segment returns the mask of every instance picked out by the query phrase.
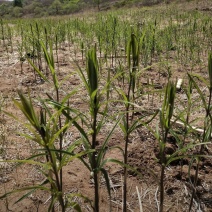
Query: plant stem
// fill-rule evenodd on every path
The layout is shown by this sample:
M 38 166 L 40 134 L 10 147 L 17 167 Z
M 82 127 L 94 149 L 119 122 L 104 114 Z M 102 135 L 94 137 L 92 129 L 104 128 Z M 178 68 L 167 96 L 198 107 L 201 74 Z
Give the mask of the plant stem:
M 60 188 L 62 192 L 63 189 L 63 171 L 61 166 L 60 173 Z M 62 151 L 63 147 L 62 148 L 63 137 L 62 133 L 60 133 L 59 138 L 60 151 L 61 151 Z M 59 90 L 57 89 L 56 88 L 57 101 L 58 103 L 60 99 L 59 96 Z M 59 116 L 59 129 L 63 128 L 62 127 L 61 116 Z M 60 153 L 59 157 L 60 159 L 60 164 L 62 160 L 62 152 L 61 152 Z
M 163 208 L 164 196 L 164 179 L 165 169 L 165 165 L 163 164 L 162 163 L 161 172 L 160 187 L 160 206 L 159 211 L 162 212 L 163 212 Z
M 129 105 L 130 98 L 130 94 L 132 82 L 132 77 L 130 77 L 130 81 L 127 95 L 127 99 L 128 101 L 126 107 L 126 132 L 125 143 L 124 160 L 124 164 L 127 164 L 128 162 L 128 151 L 129 135 L 128 131 L 129 127 L 129 111 L 130 103 Z M 124 167 L 124 180 L 123 197 L 123 212 L 127 212 L 127 169 L 128 168 Z
M 60 193 L 61 191 L 61 194 L 59 194 L 58 199 L 60 203 L 62 211 L 63 212 L 65 212 L 65 206 L 62 193 L 60 182 L 60 179 L 58 175 L 56 164 L 53 159 L 53 157 L 51 151 L 47 145 L 46 148 L 50 157 L 50 161 L 51 161 L 54 174 L 56 179 L 55 178 L 56 182 L 57 188 Z
M 168 127 L 165 131 L 165 132 L 163 140 L 162 149 L 161 154 L 162 152 L 161 157 L 161 170 L 160 185 L 160 207 L 159 212 L 163 212 L 164 196 L 164 179 L 166 163 L 165 148 L 166 143 L 169 130 Z
M 95 212 L 99 212 L 99 186 L 98 177 L 98 173 L 96 169 L 97 169 L 96 158 L 96 152 L 93 152 L 92 157 L 93 168 L 94 178 L 94 184 L 95 198 L 95 202 L 94 204 L 95 208 Z M 92 128 L 93 132 L 92 137 L 92 149 L 96 149 L 96 140 L 97 132 L 96 128 L 97 120 L 97 115 L 98 111 L 97 104 L 97 95 L 94 100 L 94 106 L 93 113 L 94 111 L 93 118 L 93 123 Z
M 124 167 L 124 181 L 123 196 L 123 212 L 127 212 L 127 169 L 128 168 Z M 127 133 L 125 140 L 125 147 L 124 162 L 126 165 L 128 162 L 128 148 L 129 138 L 129 134 Z M 129 113 L 127 110 L 126 118 L 127 130 L 129 127 Z M 129 107 L 128 108 L 129 110 Z

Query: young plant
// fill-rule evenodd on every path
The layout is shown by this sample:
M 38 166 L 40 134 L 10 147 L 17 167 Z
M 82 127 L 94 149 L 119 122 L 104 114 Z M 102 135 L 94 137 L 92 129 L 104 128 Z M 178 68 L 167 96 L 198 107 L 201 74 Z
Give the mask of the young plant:
M 105 93 L 108 97 L 108 91 L 110 83 L 111 83 L 108 78 L 104 89 L 100 90 L 99 87 L 99 68 L 96 53 L 96 48 L 87 51 L 86 65 L 86 69 L 87 75 L 85 75 L 82 69 L 78 66 L 79 70 L 79 74 L 88 93 L 89 99 L 89 115 L 87 116 L 78 110 L 73 111 L 67 106 L 63 104 L 59 104 L 56 102 L 52 102 L 58 110 L 61 110 L 68 120 L 70 120 L 80 133 L 82 138 L 84 148 L 88 151 L 93 151 L 88 154 L 88 162 L 82 158 L 81 159 L 85 166 L 91 172 L 91 176 L 94 180 L 94 201 L 93 208 L 95 212 L 100 212 L 99 201 L 99 174 L 102 173 L 105 179 L 108 192 L 110 197 L 110 186 L 108 174 L 104 167 L 107 162 L 115 162 L 120 164 L 124 164 L 116 160 L 110 159 L 105 159 L 105 155 L 107 150 L 107 146 L 109 139 L 120 120 L 119 118 L 115 124 L 106 137 L 101 146 L 97 146 L 97 137 L 106 120 L 108 117 L 107 113 L 108 109 L 108 100 L 103 104 L 100 100 Z M 78 120 L 73 119 L 73 117 L 69 113 L 70 111 L 78 116 L 81 122 L 79 125 Z
M 122 130 L 124 133 L 125 140 L 124 157 L 124 164 L 128 164 L 128 148 L 130 132 L 130 111 L 131 93 L 132 91 L 132 103 L 134 103 L 135 96 L 134 98 L 135 92 L 136 72 L 138 68 L 138 64 L 139 56 L 138 58 L 139 52 L 139 48 L 137 40 L 134 34 L 131 34 L 131 39 L 128 45 L 127 55 L 128 59 L 129 73 L 129 84 L 127 94 L 126 96 L 124 91 L 123 93 L 122 91 L 122 95 L 125 101 L 125 107 L 126 113 L 124 118 L 123 119 L 123 125 L 120 125 Z M 124 175 L 123 200 L 123 211 L 126 212 L 127 210 L 127 167 L 124 167 Z M 132 71 L 131 68 L 131 51 L 132 53 Z M 134 106 L 133 104 L 132 116 L 133 118 L 134 110 Z
M 192 128 L 189 128 L 190 124 L 190 121 L 192 109 L 192 98 L 193 88 L 192 81 L 189 77 L 189 80 L 188 87 L 184 89 L 187 97 L 187 106 L 185 110 L 186 114 L 185 118 L 183 118 L 183 122 L 184 126 L 183 128 L 183 132 L 181 132 L 183 135 L 183 139 L 177 139 L 179 144 L 179 149 L 182 149 L 184 147 L 186 139 L 190 134 L 193 130 Z M 180 162 L 181 169 L 180 174 L 181 175 L 180 177 L 182 178 L 183 159 L 181 159 Z
M 209 94 L 208 102 L 200 88 L 197 84 L 195 80 L 194 81 L 194 76 L 193 76 L 189 74 L 189 78 L 190 78 L 194 86 L 199 94 L 203 104 L 203 106 L 205 110 L 205 115 L 203 133 L 201 140 L 202 139 L 200 144 L 201 144 L 199 152 L 199 155 L 203 155 L 204 153 L 204 149 L 206 148 L 205 143 L 209 142 L 211 138 L 212 128 L 212 118 L 211 109 L 212 91 L 212 54 L 210 51 L 208 58 L 208 69 L 209 79 L 209 83 L 204 80 L 199 76 L 195 76 L 199 79 L 202 79 L 206 84 L 208 88 Z M 190 203 L 189 210 L 190 211 L 191 211 L 194 198 L 196 193 L 196 189 L 198 178 L 201 157 L 198 157 L 196 158 L 197 162 L 195 176 L 193 184 L 193 190 Z
M 166 153 L 165 155 L 165 150 L 167 139 L 168 133 L 170 132 L 171 126 L 171 120 L 173 115 L 174 109 L 174 103 L 176 91 L 176 85 L 173 83 L 169 81 L 166 88 L 164 100 L 160 113 L 160 117 L 161 137 L 159 133 L 158 132 L 159 150 L 159 161 L 161 165 L 160 187 L 160 202 L 159 211 L 162 212 L 163 212 L 164 200 L 164 182 L 165 170 L 167 162 Z
M 132 111 L 134 111 L 134 105 L 133 105 L 135 102 L 135 96 L 136 82 L 136 78 L 139 66 L 139 43 L 135 35 L 132 32 L 131 37 L 131 39 L 129 43 L 128 44 L 127 56 L 128 60 L 129 74 L 129 84 L 128 93 L 127 95 L 128 101 L 133 103 L 132 106 Z M 132 112 L 132 120 L 133 118 L 134 112 Z M 126 109 L 129 110 L 129 104 Z M 131 58 L 131 52 L 132 54 L 132 61 Z M 130 96 L 131 94 L 132 91 L 132 97 Z
M 87 70 L 88 81 L 87 86 L 88 84 L 88 89 L 90 100 L 90 110 L 92 121 L 92 123 L 91 127 L 92 133 L 91 148 L 95 150 L 96 148 L 97 140 L 97 117 L 99 110 L 99 103 L 98 88 L 98 84 L 99 80 L 98 77 L 99 71 L 96 53 L 96 48 L 92 50 L 88 51 L 87 58 L 87 66 L 86 70 Z M 95 191 L 95 211 L 98 212 L 99 210 L 99 184 L 97 167 L 96 152 L 92 153 L 91 163 L 92 173 L 94 179 Z
M 74 154 L 74 149 L 82 142 L 79 140 L 77 140 L 70 145 L 67 149 L 61 150 L 56 148 L 56 144 L 61 134 L 65 132 L 69 126 L 70 126 L 71 122 L 67 122 L 62 128 L 58 128 L 58 120 L 60 116 L 61 111 L 57 111 L 56 113 L 51 113 L 49 109 L 45 103 L 41 101 L 43 107 L 37 114 L 36 112 L 31 99 L 30 96 L 28 98 L 19 91 L 19 95 L 20 101 L 14 100 L 15 105 L 20 109 L 27 119 L 29 123 L 24 123 L 24 126 L 29 130 L 30 134 L 23 134 L 26 138 L 38 144 L 39 148 L 37 151 L 38 153 L 34 155 L 27 159 L 21 160 L 17 160 L 5 161 L 8 162 L 15 162 L 36 165 L 41 173 L 45 176 L 45 180 L 39 185 L 25 187 L 20 189 L 14 190 L 3 195 L 1 198 L 6 197 L 11 194 L 21 191 L 30 191 L 15 202 L 19 202 L 37 190 L 45 190 L 51 192 L 51 200 L 48 211 L 54 211 L 54 205 L 58 200 L 62 212 L 65 212 L 66 208 L 71 205 L 76 209 L 80 206 L 76 203 L 68 202 L 68 195 L 66 196 L 63 190 L 61 185 L 62 181 L 59 174 L 63 166 L 64 166 L 69 162 L 76 158 L 79 158 L 89 152 L 81 152 L 77 154 Z M 39 162 L 42 157 L 45 157 L 45 163 Z M 19 119 L 12 115 L 10 115 L 17 120 Z M 44 186 L 50 183 L 50 189 L 48 186 Z
M 66 115 L 66 119 L 63 125 L 61 119 L 62 107 L 53 114 L 44 101 L 40 101 L 42 107 L 38 116 L 36 113 L 32 101 L 30 97 L 28 99 L 19 91 L 19 95 L 21 102 L 14 100 L 16 105 L 23 113 L 29 122 L 31 124 L 26 124 L 26 126 L 32 135 L 25 135 L 25 137 L 34 141 L 40 146 L 41 153 L 34 155 L 28 160 L 21 160 L 16 162 L 24 163 L 35 164 L 40 166 L 40 170 L 46 177 L 45 183 L 37 186 L 30 186 L 21 190 L 31 190 L 29 193 L 33 192 L 38 189 L 51 191 L 51 202 L 49 207 L 49 211 L 53 209 L 56 201 L 58 201 L 60 205 L 63 212 L 65 212 L 66 208 L 70 206 L 76 209 L 79 209 L 78 203 L 70 202 L 69 203 L 70 195 L 65 195 L 63 188 L 63 167 L 69 162 L 76 158 L 80 158 L 88 153 L 92 154 L 93 151 L 92 148 L 88 149 L 77 154 L 73 152 L 76 147 L 81 144 L 82 140 L 81 139 L 76 141 L 65 149 L 63 147 L 64 134 L 72 123 L 72 122 L 76 123 L 77 118 L 78 115 L 72 119 L 69 118 L 69 111 Z M 40 44 L 43 50 L 45 58 L 49 69 L 52 76 L 53 85 L 55 89 L 56 95 L 56 100 L 48 94 L 51 102 L 57 102 L 57 104 L 61 104 L 63 106 L 66 101 L 77 91 L 73 91 L 60 102 L 59 91 L 59 84 L 55 70 L 54 65 L 53 52 L 50 45 L 50 52 L 47 52 L 45 45 L 41 42 Z M 31 60 L 28 60 L 42 79 L 47 82 L 50 82 L 42 73 L 32 62 Z M 46 161 L 44 164 L 34 161 L 35 159 L 40 157 L 45 155 Z M 95 86 L 95 82 L 92 82 L 91 91 L 94 91 Z M 48 183 L 52 186 L 49 189 L 43 186 Z M 4 195 L 4 197 L 10 194 L 19 191 L 17 190 Z M 24 197 L 20 198 L 20 201 L 28 196 L 28 192 Z M 97 104 L 96 98 L 94 96 L 94 103 Z M 96 141 L 94 137 L 92 141 Z M 93 114 L 96 114 L 95 110 Z
M 164 188 L 165 169 L 171 162 L 181 159 L 179 160 L 186 158 L 197 158 L 204 157 L 201 151 L 199 154 L 191 154 L 191 155 L 187 153 L 189 149 L 193 149 L 196 146 L 203 146 L 208 143 L 208 138 L 211 134 L 211 125 L 209 125 L 209 126 L 205 132 L 205 136 L 203 141 L 204 143 L 197 144 L 189 143 L 188 145 L 184 146 L 179 146 L 179 149 L 170 155 L 166 154 L 166 147 L 168 135 L 169 134 L 173 135 L 179 142 L 181 142 L 174 131 L 174 130 L 173 126 L 176 121 L 180 119 L 181 115 L 177 115 L 177 116 L 173 114 L 174 110 L 174 105 L 176 93 L 176 85 L 170 81 L 167 84 L 166 88 L 165 93 L 163 104 L 159 114 L 160 114 L 159 121 L 160 131 L 156 128 L 156 132 L 152 129 L 149 126 L 148 128 L 154 135 L 157 140 L 158 140 L 159 144 L 158 162 L 159 162 L 161 166 L 160 181 L 159 186 L 160 194 L 160 198 L 159 211 L 162 212 L 164 211 L 164 193 L 165 195 Z M 196 87 L 194 82 L 192 79 L 192 84 Z M 185 124 L 186 126 L 186 121 Z
M 125 145 L 124 150 L 124 175 L 123 196 L 123 212 L 127 212 L 127 177 L 128 179 L 127 173 L 128 175 L 127 169 L 129 168 L 128 161 L 128 147 L 130 140 L 130 136 L 133 131 L 149 123 L 154 119 L 158 112 L 158 110 L 157 112 L 150 115 L 154 115 L 148 120 L 146 120 L 147 116 L 146 115 L 136 118 L 138 119 L 133 120 L 133 116 L 135 111 L 134 107 L 135 105 L 135 89 L 137 72 L 138 68 L 139 52 L 139 45 L 137 40 L 134 34 L 131 34 L 131 39 L 128 45 L 128 65 L 131 69 L 131 51 L 132 53 L 132 70 L 130 69 L 129 76 L 129 83 L 127 92 L 126 94 L 124 90 L 118 89 L 118 93 L 122 96 L 125 108 L 125 110 L 124 115 L 122 119 L 122 123 L 120 123 L 120 127 L 122 131 L 124 134 Z M 132 117 L 130 123 L 130 113 L 132 112 Z M 131 104 L 132 106 L 132 111 L 130 109 Z

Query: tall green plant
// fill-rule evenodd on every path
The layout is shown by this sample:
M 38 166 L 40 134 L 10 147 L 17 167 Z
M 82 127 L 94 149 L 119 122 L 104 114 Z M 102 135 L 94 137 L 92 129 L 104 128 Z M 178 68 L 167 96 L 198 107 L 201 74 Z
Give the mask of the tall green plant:
M 159 111 L 159 122 L 160 132 L 157 126 L 156 130 L 155 130 L 145 124 L 147 127 L 153 134 L 158 141 L 159 145 L 158 162 L 160 163 L 161 167 L 159 186 L 160 193 L 160 197 L 159 212 L 163 212 L 164 208 L 164 187 L 165 169 L 171 162 L 177 159 L 179 159 L 179 155 L 182 150 L 183 153 L 186 149 L 181 149 L 171 155 L 166 155 L 165 150 L 166 147 L 168 134 L 172 132 L 172 126 L 171 121 L 174 114 L 174 107 L 176 91 L 176 84 L 170 81 L 167 84 L 165 91 L 164 100 L 162 106 L 162 107 Z
M 120 124 L 120 128 L 121 128 L 124 135 L 125 144 L 124 151 L 124 175 L 123 196 L 123 211 L 126 212 L 127 210 L 127 177 L 128 179 L 127 173 L 128 175 L 127 169 L 129 168 L 128 163 L 128 147 L 130 140 L 130 136 L 133 131 L 149 123 L 154 119 L 158 112 L 153 113 L 149 120 L 148 120 L 144 118 L 148 118 L 146 115 L 138 117 L 137 119 L 133 120 L 133 116 L 135 111 L 134 107 L 135 103 L 135 93 L 136 79 L 138 70 L 139 60 L 139 44 L 134 34 L 131 34 L 131 40 L 129 41 L 127 54 L 128 60 L 128 65 L 130 70 L 129 73 L 129 82 L 127 91 L 120 89 L 118 89 L 118 93 L 122 96 L 125 109 L 124 115 Z M 130 115 L 132 113 L 132 117 L 130 122 Z M 132 105 L 132 109 L 130 108 Z M 140 109 L 139 107 L 138 110 Z
M 127 54 L 129 71 L 129 85 L 127 97 L 129 102 L 130 101 L 133 103 L 132 106 L 132 110 L 133 112 L 134 111 L 134 106 L 133 105 L 135 102 L 135 96 L 136 82 L 136 78 L 139 67 L 139 43 L 136 36 L 132 32 L 131 37 L 131 38 L 128 44 Z M 132 117 L 133 119 L 133 116 L 134 112 L 133 113 L 132 111 Z M 132 93 L 132 98 L 131 95 L 131 91 Z M 129 111 L 129 108 L 128 109 Z
M 203 134 L 201 140 L 201 145 L 199 151 L 199 155 L 203 155 L 205 146 L 205 142 L 206 143 L 211 140 L 212 126 L 212 117 L 211 110 L 212 90 L 212 54 L 210 51 L 208 58 L 208 72 L 209 78 L 208 82 L 204 80 L 204 81 L 203 82 L 207 85 L 209 93 L 209 97 L 207 101 L 207 99 L 196 82 L 194 76 L 191 75 L 189 73 L 189 77 L 193 83 L 194 86 L 199 94 L 203 104 L 203 106 L 205 110 L 205 116 L 204 123 Z M 193 185 L 193 190 L 190 203 L 189 210 L 190 211 L 191 211 L 194 198 L 196 193 L 196 189 L 198 178 L 200 163 L 201 157 L 196 157 L 197 163 L 195 175 Z M 200 76 L 195 76 L 196 77 L 199 79 L 203 80 Z
M 59 140 L 60 134 L 64 133 L 70 126 L 71 122 L 67 122 L 62 128 L 58 128 L 58 120 L 60 116 L 61 111 L 57 111 L 54 113 L 51 112 L 45 102 L 41 101 L 43 108 L 37 114 L 34 108 L 32 100 L 29 95 L 28 98 L 19 91 L 19 95 L 20 101 L 14 100 L 14 102 L 18 109 L 20 109 L 28 121 L 28 123 L 24 123 L 24 126 L 29 130 L 30 134 L 23 134 L 26 138 L 38 144 L 39 148 L 37 151 L 37 154 L 32 155 L 30 158 L 22 160 L 17 160 L 5 161 L 8 162 L 15 162 L 36 165 L 41 173 L 45 176 L 45 180 L 41 184 L 25 187 L 20 189 L 14 190 L 3 195 L 1 198 L 6 197 L 11 194 L 21 191 L 29 191 L 19 199 L 16 202 L 16 203 L 21 201 L 37 190 L 45 190 L 51 193 L 51 199 L 48 211 L 54 211 L 54 204 L 58 201 L 62 211 L 65 212 L 66 208 L 70 206 L 70 205 L 78 211 L 82 211 L 77 203 L 69 201 L 69 195 L 66 195 L 62 188 L 60 176 L 60 172 L 63 166 L 67 165 L 67 163 L 88 153 L 90 151 L 81 152 L 77 154 L 74 153 L 75 148 L 79 146 L 81 142 L 80 140 L 77 140 L 65 149 L 57 149 L 56 142 Z M 45 157 L 45 162 L 43 163 L 39 162 L 42 157 Z M 12 115 L 11 116 L 18 120 L 19 119 Z M 47 185 L 50 184 L 50 187 L 44 185 Z M 62 152 L 62 158 L 60 156 Z
M 109 196 L 111 196 L 110 190 L 110 186 L 108 174 L 104 167 L 107 162 L 115 162 L 122 165 L 124 164 L 114 159 L 104 158 L 107 150 L 107 146 L 109 139 L 117 125 L 120 119 L 117 120 L 114 126 L 110 131 L 103 142 L 101 146 L 97 148 L 97 136 L 99 133 L 105 122 L 108 117 L 107 113 L 108 109 L 108 101 L 103 103 L 99 100 L 105 95 L 109 95 L 107 91 L 111 82 L 108 79 L 105 86 L 101 91 L 99 88 L 99 67 L 96 52 L 96 48 L 91 48 L 93 49 L 88 50 L 86 60 L 86 73 L 78 66 L 79 70 L 79 74 L 88 93 L 89 97 L 89 103 L 88 101 L 89 109 L 89 115 L 84 114 L 78 110 L 73 111 L 67 106 L 52 102 L 73 124 L 77 128 L 81 135 L 84 146 L 87 151 L 93 151 L 88 156 L 88 162 L 82 158 L 81 159 L 85 166 L 85 167 L 89 169 L 94 180 L 94 201 L 93 208 L 95 212 L 100 212 L 99 201 L 99 174 L 102 173 L 105 179 Z M 78 116 L 81 123 L 73 118 L 73 117 L 69 112 L 71 111 Z
M 173 115 L 174 109 L 174 103 L 176 91 L 176 85 L 173 83 L 169 81 L 166 88 L 164 100 L 161 111 L 160 112 L 160 121 L 161 133 L 161 137 L 159 133 L 158 135 L 159 137 L 158 142 L 159 140 L 159 158 L 161 166 L 160 188 L 160 212 L 163 212 L 164 200 L 164 183 L 165 169 L 167 162 L 166 153 L 165 155 L 165 150 L 167 139 L 168 133 L 170 132 L 171 126 L 171 120 Z
M 123 125 L 120 125 L 124 133 L 125 139 L 124 158 L 124 164 L 128 164 L 128 148 L 130 132 L 130 105 L 131 99 L 133 104 L 134 104 L 135 87 L 136 77 L 136 72 L 138 68 L 139 52 L 139 46 L 137 40 L 137 39 L 134 34 L 131 34 L 131 39 L 128 44 L 127 56 L 128 60 L 129 74 L 129 84 L 127 92 L 127 95 L 125 95 L 125 92 L 122 92 L 122 95 L 125 101 L 125 107 L 126 113 L 124 118 L 123 119 Z M 124 178 L 123 197 L 123 211 L 126 212 L 127 210 L 127 167 L 124 167 Z M 132 54 L 132 66 L 131 63 L 131 52 Z M 134 105 L 133 108 L 132 113 L 134 113 Z M 132 93 L 132 100 L 131 97 L 131 91 Z
M 97 58 L 96 53 L 96 49 L 91 49 L 93 50 L 88 51 L 87 58 L 87 66 L 86 71 L 87 69 L 88 83 L 88 88 L 90 99 L 90 110 L 92 121 L 91 130 L 92 128 L 92 135 L 91 148 L 95 150 L 96 148 L 97 140 L 96 142 L 97 136 L 97 118 L 99 107 L 98 85 L 98 76 L 99 72 Z M 92 161 L 91 165 L 92 167 L 94 180 L 95 188 L 95 211 L 98 212 L 99 210 L 99 185 L 97 167 L 96 154 L 95 151 L 92 155 Z

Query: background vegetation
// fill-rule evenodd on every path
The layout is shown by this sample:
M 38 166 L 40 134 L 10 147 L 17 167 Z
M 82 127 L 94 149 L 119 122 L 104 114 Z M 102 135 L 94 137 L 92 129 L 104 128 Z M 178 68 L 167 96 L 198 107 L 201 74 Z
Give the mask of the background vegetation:
M 117 1 L 111 0 L 74 0 L 20 0 L 8 1 L 4 0 L 0 2 L 0 16 L 5 18 L 9 18 L 32 17 L 40 17 L 58 15 L 65 15 L 85 10 L 94 8 L 98 10 L 106 10 L 112 8 L 119 8 L 125 6 L 131 6 L 136 4 L 143 5 L 150 5 L 159 3 L 165 0 L 121 0 Z

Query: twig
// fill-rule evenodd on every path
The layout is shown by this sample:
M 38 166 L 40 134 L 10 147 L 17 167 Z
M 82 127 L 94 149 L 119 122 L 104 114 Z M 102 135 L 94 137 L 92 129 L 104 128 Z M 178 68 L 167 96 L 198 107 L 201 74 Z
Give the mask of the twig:
M 204 130 L 200 128 L 194 126 L 190 126 L 191 128 L 192 129 L 198 133 L 201 134 L 205 131 Z M 176 124 L 176 125 L 181 127 L 185 127 L 185 124 L 183 122 L 179 121 L 177 121 L 171 120 L 172 123 Z M 212 137 L 212 134 L 211 135 Z
M 142 204 L 141 200 L 141 196 L 139 192 L 138 187 L 136 185 L 136 189 L 138 197 L 139 202 L 140 212 L 143 212 Z
M 51 198 L 51 196 L 48 198 L 47 199 L 43 204 L 45 205 Z
M 155 198 L 157 206 L 158 212 L 159 210 L 159 202 L 157 198 L 158 188 L 160 187 L 157 187 L 155 194 Z

